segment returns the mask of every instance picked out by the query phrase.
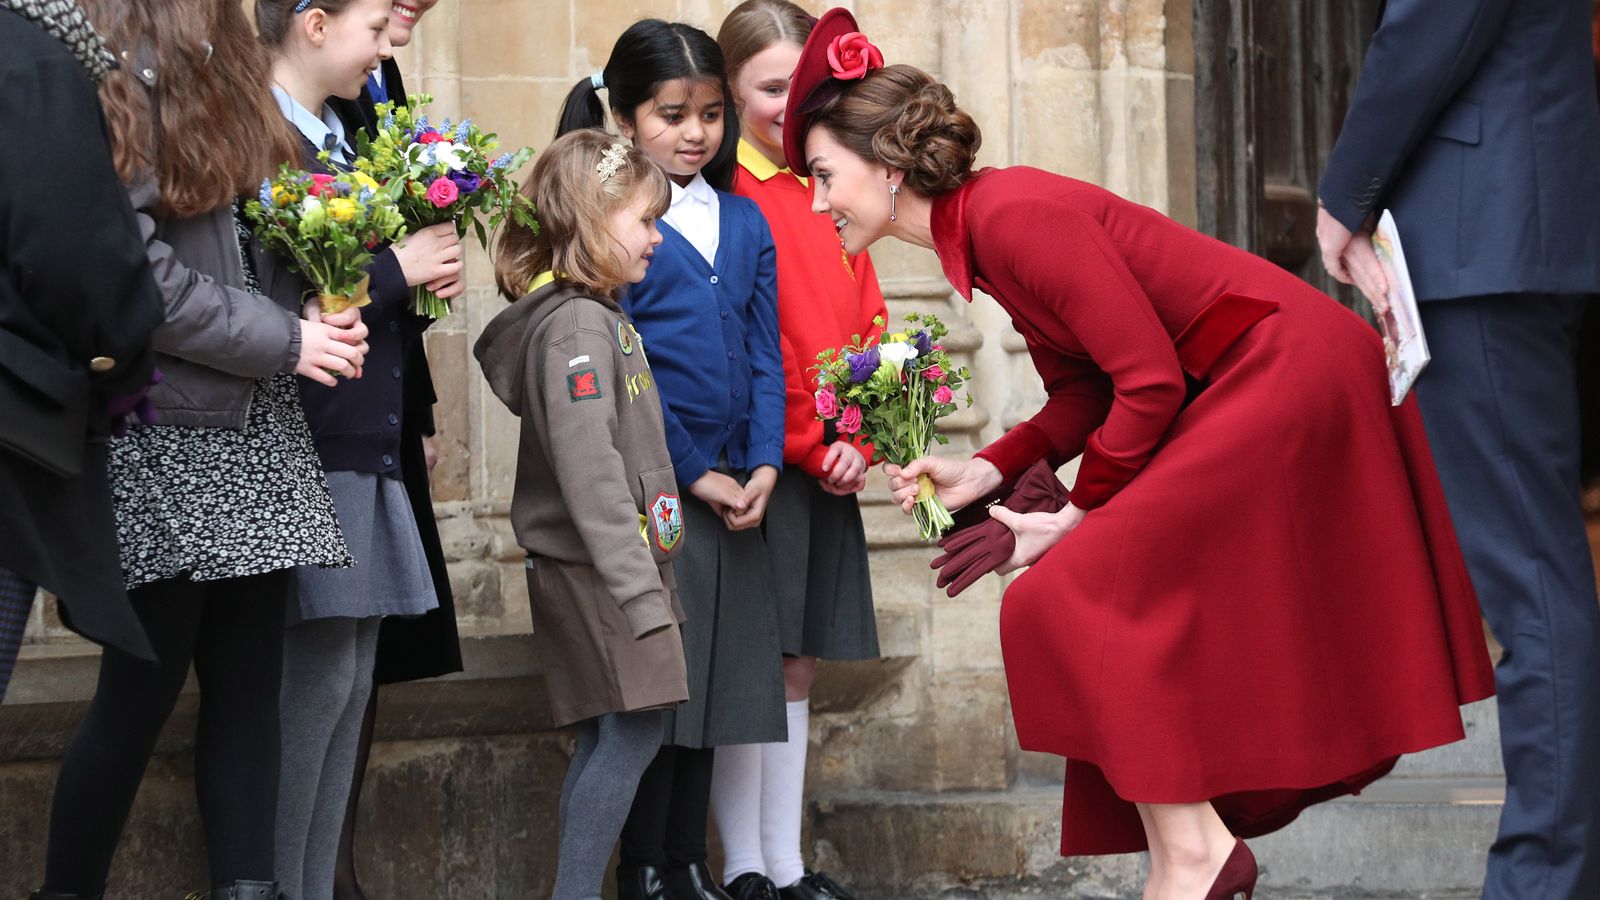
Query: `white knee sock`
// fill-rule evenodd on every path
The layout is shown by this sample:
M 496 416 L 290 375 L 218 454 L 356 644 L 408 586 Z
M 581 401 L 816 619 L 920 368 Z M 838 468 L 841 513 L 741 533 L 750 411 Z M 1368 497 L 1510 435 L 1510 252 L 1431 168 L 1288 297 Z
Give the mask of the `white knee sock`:
M 807 748 L 809 740 L 809 700 L 787 702 L 788 741 L 762 745 L 761 790 L 761 845 L 768 875 L 780 888 L 792 885 L 804 875 L 804 865 L 800 847 Z
M 723 885 L 729 883 L 739 876 L 750 872 L 766 874 L 762 851 L 762 820 L 763 744 L 720 745 L 715 754 L 712 783 L 711 804 L 724 851 Z

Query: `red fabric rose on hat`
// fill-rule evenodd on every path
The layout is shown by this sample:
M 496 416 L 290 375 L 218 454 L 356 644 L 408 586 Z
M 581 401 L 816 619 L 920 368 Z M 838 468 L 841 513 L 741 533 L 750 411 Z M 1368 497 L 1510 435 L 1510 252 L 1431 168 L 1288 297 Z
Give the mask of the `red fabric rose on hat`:
M 854 80 L 863 78 L 870 70 L 884 68 L 884 57 L 862 32 L 850 32 L 836 37 L 827 48 L 826 55 L 834 78 L 842 80 Z

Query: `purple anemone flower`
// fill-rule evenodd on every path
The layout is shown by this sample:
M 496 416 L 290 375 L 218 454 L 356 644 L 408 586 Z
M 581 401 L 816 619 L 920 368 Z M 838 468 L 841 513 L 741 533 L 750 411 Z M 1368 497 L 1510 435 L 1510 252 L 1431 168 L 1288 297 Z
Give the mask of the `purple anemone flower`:
M 850 373 L 851 383 L 865 383 L 879 367 L 881 363 L 879 348 L 875 346 L 862 353 L 847 356 L 847 361 L 850 367 Z
M 469 194 L 475 192 L 479 189 L 481 181 L 479 176 L 467 170 L 451 171 L 448 176 L 456 185 L 461 194 Z
M 932 346 L 931 339 L 926 331 L 920 331 L 916 333 L 913 342 L 919 357 L 927 356 L 932 350 Z

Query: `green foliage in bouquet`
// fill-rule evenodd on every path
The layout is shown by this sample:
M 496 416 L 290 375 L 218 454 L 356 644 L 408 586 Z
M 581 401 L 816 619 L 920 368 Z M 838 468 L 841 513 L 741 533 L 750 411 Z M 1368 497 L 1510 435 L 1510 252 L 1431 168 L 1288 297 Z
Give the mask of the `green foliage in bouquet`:
M 833 422 L 839 434 L 858 436 L 875 446 L 874 462 L 885 460 L 903 466 L 926 454 L 932 443 L 947 444 L 949 439 L 935 428 L 938 419 L 957 410 L 956 395 L 972 378 L 967 368 L 956 366 L 940 342 L 949 331 L 935 315 L 913 313 L 906 316 L 907 323 L 917 330 L 887 334 L 864 341 L 856 334 L 849 345 L 818 354 L 816 404 L 817 418 Z M 923 540 L 935 540 L 954 523 L 928 479 L 923 477 L 913 513 Z M 885 321 L 880 317 L 873 322 L 882 329 Z M 967 393 L 964 400 L 969 407 L 973 399 Z
M 387 102 L 376 105 L 380 123 L 375 137 L 362 133 L 358 138 L 356 169 L 379 182 L 394 201 L 411 231 L 446 222 L 454 222 L 460 235 L 470 225 L 481 245 L 487 248 L 488 234 L 509 216 L 518 224 L 537 230 L 537 223 L 531 202 L 521 194 L 513 175 L 534 156 L 529 147 L 496 155 L 499 145 L 495 134 L 480 130 L 469 118 L 455 125 L 448 118 L 435 127 L 417 110 L 433 101 L 429 95 L 414 95 L 409 106 Z M 413 311 L 438 319 L 449 313 L 449 304 L 419 285 L 415 290 Z
M 263 180 L 258 196 L 245 204 L 245 215 L 261 244 L 287 258 L 318 290 L 324 314 L 332 314 L 369 303 L 366 268 L 377 245 L 404 235 L 406 226 L 392 198 L 371 178 L 358 171 L 336 175 L 296 170 L 284 164 L 277 177 Z

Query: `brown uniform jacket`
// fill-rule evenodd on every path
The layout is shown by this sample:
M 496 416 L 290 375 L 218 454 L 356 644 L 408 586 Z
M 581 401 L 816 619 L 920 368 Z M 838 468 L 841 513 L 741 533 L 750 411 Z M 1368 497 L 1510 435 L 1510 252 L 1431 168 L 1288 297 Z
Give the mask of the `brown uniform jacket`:
M 666 706 L 688 698 L 678 621 L 682 621 L 670 561 L 684 538 L 681 505 L 665 440 L 660 402 L 641 341 L 616 303 L 558 282 L 541 287 L 511 305 L 488 324 L 474 351 L 496 396 L 522 421 L 511 520 L 520 545 L 529 552 L 530 603 L 556 725 L 609 712 Z

